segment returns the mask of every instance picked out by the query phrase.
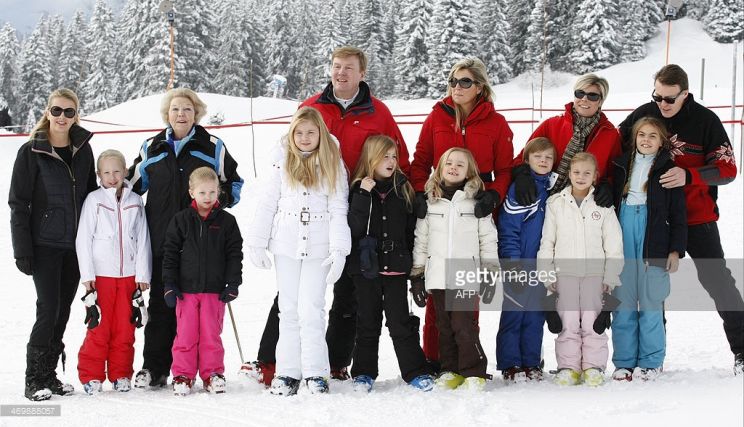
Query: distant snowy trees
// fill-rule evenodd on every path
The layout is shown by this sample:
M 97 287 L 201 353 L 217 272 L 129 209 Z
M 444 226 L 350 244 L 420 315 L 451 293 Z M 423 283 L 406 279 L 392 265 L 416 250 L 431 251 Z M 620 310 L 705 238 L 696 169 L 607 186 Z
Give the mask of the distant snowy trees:
M 446 89 L 445 77 L 454 62 L 465 56 L 478 56 L 486 63 L 492 84 L 502 83 L 524 72 L 538 73 L 542 68 L 579 73 L 595 71 L 620 62 L 639 60 L 645 56 L 645 41 L 654 35 L 664 17 L 665 0 L 441 0 L 332 0 L 175 0 L 174 36 L 175 86 L 236 96 L 259 96 L 269 93 L 269 79 L 278 73 L 287 79 L 285 96 L 301 100 L 327 85 L 331 51 L 340 45 L 353 44 L 363 49 L 369 57 L 366 79 L 376 96 L 406 98 L 441 97 Z M 13 121 L 20 124 L 40 115 L 50 91 L 63 85 L 77 91 L 85 113 L 92 113 L 130 99 L 163 92 L 170 80 L 170 45 L 169 24 L 158 8 L 161 0 L 119 0 L 125 5 L 117 17 L 111 12 L 111 0 L 97 0 L 89 18 L 80 11 L 66 23 L 60 16 L 44 16 L 30 34 L 19 36 L 9 23 L 0 28 L 0 104 L 7 105 Z M 688 0 L 680 14 L 703 20 L 706 31 L 720 43 L 744 39 L 744 6 L 741 0 Z

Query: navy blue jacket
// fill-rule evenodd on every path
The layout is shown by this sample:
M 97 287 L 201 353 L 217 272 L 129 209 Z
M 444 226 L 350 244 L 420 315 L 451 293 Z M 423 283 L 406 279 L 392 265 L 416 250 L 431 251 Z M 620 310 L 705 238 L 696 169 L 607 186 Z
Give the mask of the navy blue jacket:
M 540 246 L 547 199 L 549 195 L 550 174 L 539 175 L 532 171 L 530 172 L 535 180 L 537 191 L 537 200 L 529 206 L 520 206 L 516 200 L 515 191 L 515 184 L 511 184 L 507 193 L 507 197 L 499 212 L 498 223 L 499 243 L 498 241 L 499 256 L 502 260 L 515 259 L 529 259 L 534 261 Z

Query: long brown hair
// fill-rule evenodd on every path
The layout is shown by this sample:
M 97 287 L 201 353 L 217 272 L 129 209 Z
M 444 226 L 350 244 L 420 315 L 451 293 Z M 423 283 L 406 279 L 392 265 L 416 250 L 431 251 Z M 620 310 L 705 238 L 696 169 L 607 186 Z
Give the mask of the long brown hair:
M 36 138 L 38 133 L 42 132 L 48 134 L 50 123 L 46 113 L 47 113 L 52 106 L 54 98 L 64 98 L 74 102 L 75 106 L 76 114 L 74 118 L 74 123 L 79 125 L 80 121 L 79 112 L 79 100 L 75 92 L 70 89 L 64 88 L 59 88 L 51 93 L 49 96 L 46 107 L 41 117 L 30 132 L 30 138 L 32 139 Z
M 457 147 L 453 147 L 444 152 L 439 160 L 436 168 L 425 185 L 425 189 L 426 193 L 431 193 L 434 198 L 438 199 L 442 197 L 443 192 L 441 187 L 444 182 L 443 177 L 445 164 L 451 153 L 460 152 L 466 156 L 468 163 L 465 182 L 474 181 L 479 189 L 483 190 L 485 187 L 483 182 L 480 177 L 478 167 L 472 154 L 468 149 Z
M 446 96 L 451 96 L 453 89 L 449 84 L 450 79 L 452 79 L 455 73 L 461 70 L 468 70 L 473 76 L 474 84 L 481 87 L 481 93 L 477 96 L 476 101 L 481 99 L 485 102 L 493 102 L 493 96 L 494 92 L 490 85 L 485 64 L 478 57 L 471 57 L 469 58 L 464 58 L 456 62 L 451 69 L 447 79 L 447 89 Z M 459 105 L 455 104 L 456 119 L 455 122 L 455 130 L 459 132 L 463 120 L 464 113 Z
M 630 182 L 637 153 L 637 135 L 641 127 L 647 124 L 655 128 L 658 133 L 661 140 L 661 145 L 660 150 L 669 148 L 670 143 L 666 127 L 660 120 L 654 117 L 646 116 L 636 121 L 633 126 L 631 132 L 631 141 L 632 147 L 628 148 L 632 150 L 628 173 L 623 189 L 622 196 L 626 196 L 629 192 Z M 647 179 L 642 188 L 644 192 L 647 192 L 648 179 Z M 650 176 L 653 166 L 649 170 L 649 176 Z
M 290 186 L 302 185 L 307 188 L 316 188 L 325 186 L 331 195 L 335 192 L 337 179 L 341 178 L 343 174 L 339 167 L 341 160 L 339 147 L 329 132 L 320 113 L 312 107 L 302 107 L 295 112 L 286 138 L 288 145 L 285 167 Z M 308 155 L 303 153 L 295 144 L 294 137 L 294 132 L 297 126 L 304 121 L 308 121 L 319 129 L 319 146 Z M 316 170 L 316 166 L 320 168 L 320 173 Z
M 398 155 L 398 147 L 394 140 L 385 135 L 374 135 L 367 138 L 363 146 L 361 155 L 355 169 L 351 183 L 352 185 L 366 177 L 373 177 L 375 168 L 380 164 L 386 154 L 390 149 L 394 149 L 397 157 Z M 393 181 L 393 188 L 396 194 L 405 200 L 408 211 L 412 212 L 412 202 L 414 195 L 414 191 L 409 181 L 404 182 L 401 186 L 402 195 L 398 193 L 398 184 L 397 179 L 404 175 L 400 167 L 399 161 L 397 160 L 394 173 L 392 177 Z

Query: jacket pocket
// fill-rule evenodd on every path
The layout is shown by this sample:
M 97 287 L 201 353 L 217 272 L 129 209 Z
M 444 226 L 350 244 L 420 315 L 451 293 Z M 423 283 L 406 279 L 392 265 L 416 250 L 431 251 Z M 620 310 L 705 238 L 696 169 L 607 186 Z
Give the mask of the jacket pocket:
M 65 234 L 65 223 L 64 212 L 62 209 L 52 208 L 44 211 L 41 218 L 39 231 L 39 235 L 42 240 L 55 241 L 62 239 Z

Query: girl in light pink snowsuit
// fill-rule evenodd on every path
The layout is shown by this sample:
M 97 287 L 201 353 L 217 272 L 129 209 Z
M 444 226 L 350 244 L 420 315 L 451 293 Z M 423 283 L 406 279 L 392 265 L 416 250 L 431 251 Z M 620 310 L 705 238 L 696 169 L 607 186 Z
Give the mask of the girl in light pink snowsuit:
M 594 323 L 602 308 L 603 294 L 620 284 L 619 277 L 623 264 L 622 230 L 612 207 L 605 208 L 598 206 L 594 200 L 594 182 L 597 177 L 596 159 L 590 153 L 580 152 L 574 155 L 570 162 L 568 173 L 571 184 L 548 199 L 546 213 L 538 259 L 538 269 L 544 276 L 547 289 L 558 293 L 557 310 L 564 327 L 556 340 L 556 354 L 559 370 L 555 377 L 555 382 L 562 385 L 574 385 L 580 382 L 595 386 L 603 383 L 608 356 L 608 339 L 605 333 L 598 334 L 594 329 Z

